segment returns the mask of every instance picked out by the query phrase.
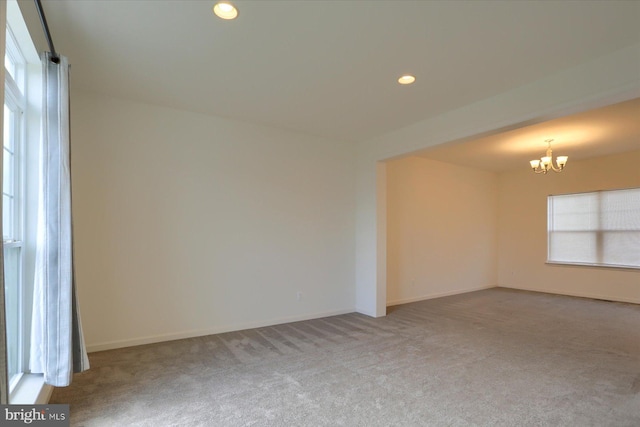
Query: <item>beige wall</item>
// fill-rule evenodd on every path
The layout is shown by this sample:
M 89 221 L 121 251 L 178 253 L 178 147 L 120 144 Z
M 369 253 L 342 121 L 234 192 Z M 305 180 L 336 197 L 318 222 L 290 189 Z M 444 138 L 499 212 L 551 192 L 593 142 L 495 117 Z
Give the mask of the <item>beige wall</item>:
M 563 174 L 536 175 L 526 168 L 506 173 L 496 174 L 416 157 L 411 157 L 387 162 L 387 304 L 391 305 L 494 286 L 499 286 L 562 294 L 640 303 L 640 271 L 595 267 L 546 265 L 546 199 L 548 195 L 634 187 L 640 187 L 640 151 L 580 161 L 572 159 Z
M 387 162 L 387 303 L 390 305 L 495 286 L 497 282 L 497 233 L 498 179 L 496 174 L 416 157 L 410 157 Z
M 73 194 L 77 280 L 85 333 L 90 351 L 265 325 L 353 311 L 355 300 L 354 291 L 355 151 L 349 144 L 194 113 L 76 92 L 72 94 L 72 140 Z
M 566 171 L 560 174 L 551 173 L 546 176 L 536 175 L 524 167 L 520 170 L 499 175 L 499 243 L 498 284 L 501 286 L 555 293 L 640 303 L 640 270 L 623 270 L 608 268 L 546 265 L 546 199 L 547 195 L 635 187 L 640 187 L 640 151 L 581 161 L 569 159 Z

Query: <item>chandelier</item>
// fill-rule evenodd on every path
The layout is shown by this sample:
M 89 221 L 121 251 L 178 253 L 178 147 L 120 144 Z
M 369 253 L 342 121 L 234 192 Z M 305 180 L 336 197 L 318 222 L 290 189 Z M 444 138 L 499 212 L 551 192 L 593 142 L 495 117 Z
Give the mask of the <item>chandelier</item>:
M 551 143 L 554 139 L 548 139 L 544 141 L 548 144 L 545 157 L 544 155 L 541 159 L 531 160 L 530 163 L 532 170 L 536 173 L 541 173 L 546 174 L 549 170 L 553 170 L 555 172 L 561 172 L 566 164 L 569 156 L 557 156 L 555 161 L 556 165 L 554 167 L 553 155 L 551 147 Z

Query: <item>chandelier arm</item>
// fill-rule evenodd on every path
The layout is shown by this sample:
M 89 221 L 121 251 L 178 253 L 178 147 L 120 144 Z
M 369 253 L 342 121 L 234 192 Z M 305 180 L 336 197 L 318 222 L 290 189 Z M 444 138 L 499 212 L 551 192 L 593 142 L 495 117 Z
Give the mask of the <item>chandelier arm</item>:
M 556 168 L 553 164 L 552 162 L 550 165 L 551 169 L 555 172 L 561 172 L 565 169 L 562 167 L 560 167 Z

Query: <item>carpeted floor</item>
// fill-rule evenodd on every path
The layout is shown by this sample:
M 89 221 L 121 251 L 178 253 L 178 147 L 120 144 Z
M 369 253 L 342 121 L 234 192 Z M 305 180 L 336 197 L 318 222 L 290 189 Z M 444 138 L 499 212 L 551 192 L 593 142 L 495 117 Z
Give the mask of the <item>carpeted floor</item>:
M 75 376 L 72 386 L 55 390 L 51 403 L 71 403 L 71 425 L 78 426 L 469 426 L 640 426 L 640 305 L 608 302 L 498 288 L 392 307 L 387 317 L 376 319 L 354 314 L 90 354 L 92 370 Z

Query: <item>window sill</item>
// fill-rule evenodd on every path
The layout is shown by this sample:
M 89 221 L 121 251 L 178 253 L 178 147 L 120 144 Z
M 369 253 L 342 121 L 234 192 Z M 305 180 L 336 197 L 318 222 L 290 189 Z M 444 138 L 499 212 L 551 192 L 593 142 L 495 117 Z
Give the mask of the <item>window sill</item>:
M 636 271 L 640 271 L 640 266 L 615 265 L 605 264 L 585 263 L 575 262 L 555 261 L 551 261 L 547 260 L 545 263 L 548 265 L 556 266 L 575 267 L 601 268 L 603 269 Z
M 10 404 L 24 404 L 28 405 L 35 404 L 47 404 L 53 391 L 53 386 L 44 383 L 43 375 L 39 374 L 24 374 L 10 396 Z

